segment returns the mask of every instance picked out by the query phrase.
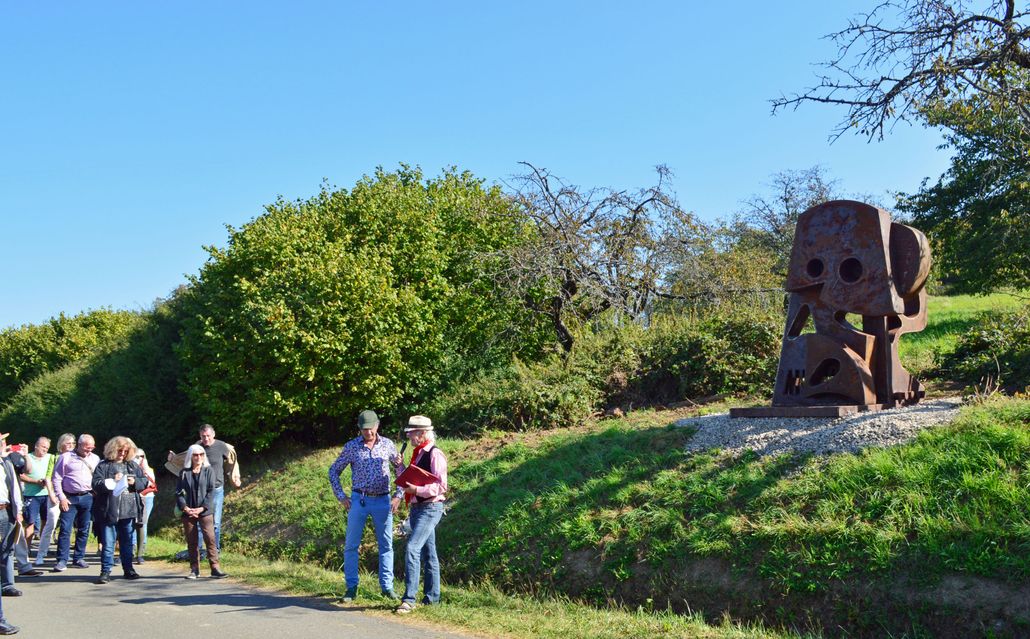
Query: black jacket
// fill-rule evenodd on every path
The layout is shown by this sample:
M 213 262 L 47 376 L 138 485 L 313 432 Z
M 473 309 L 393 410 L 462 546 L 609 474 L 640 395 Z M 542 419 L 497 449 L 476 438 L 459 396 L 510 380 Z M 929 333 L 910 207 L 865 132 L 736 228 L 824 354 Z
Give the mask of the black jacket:
M 93 515 L 98 525 L 114 525 L 119 519 L 119 498 L 114 498 L 111 490 L 104 484 L 107 478 L 113 479 L 117 473 L 120 465 L 124 463 L 126 475 L 132 474 L 135 478 L 135 483 L 126 488 L 132 493 L 137 493 L 145 488 L 149 484 L 149 480 L 138 464 L 131 460 L 119 463 L 106 460 L 102 460 L 97 466 L 93 473 L 92 486 L 94 494 L 93 509 Z M 138 510 L 142 506 L 140 500 L 133 494 L 133 502 Z M 135 518 L 139 513 L 134 513 L 120 518 Z
M 194 508 L 200 506 L 204 507 L 201 517 L 213 514 L 215 481 L 215 475 L 211 466 L 204 466 L 196 476 L 190 468 L 183 469 L 180 474 L 176 489 L 177 504 L 181 510 L 187 507 Z

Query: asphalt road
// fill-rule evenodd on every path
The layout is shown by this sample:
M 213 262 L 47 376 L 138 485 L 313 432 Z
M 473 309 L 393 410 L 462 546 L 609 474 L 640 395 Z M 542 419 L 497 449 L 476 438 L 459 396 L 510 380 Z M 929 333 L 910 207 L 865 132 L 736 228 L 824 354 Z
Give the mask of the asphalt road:
M 93 584 L 99 573 L 98 562 L 87 569 L 69 569 L 62 573 L 45 572 L 41 577 L 17 579 L 24 596 L 2 598 L 3 611 L 9 622 L 22 628 L 17 636 L 46 638 L 71 637 L 78 639 L 139 636 L 148 639 L 180 639 L 198 635 L 210 639 L 327 639 L 356 638 L 395 639 L 414 637 L 420 639 L 456 639 L 467 636 L 414 626 L 364 613 L 360 605 L 337 605 L 321 600 L 257 591 L 227 579 L 217 580 L 203 576 L 196 580 L 186 580 L 187 566 L 149 562 L 137 568 L 143 578 L 135 581 L 125 581 L 117 568 L 109 585 Z

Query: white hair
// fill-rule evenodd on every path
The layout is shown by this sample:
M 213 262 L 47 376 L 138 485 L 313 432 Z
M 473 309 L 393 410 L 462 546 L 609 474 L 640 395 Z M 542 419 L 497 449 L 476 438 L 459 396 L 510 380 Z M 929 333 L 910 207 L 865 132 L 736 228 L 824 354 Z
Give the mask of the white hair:
M 192 458 L 193 454 L 203 454 L 203 458 L 202 467 L 209 467 L 210 463 L 207 456 L 206 451 L 203 447 L 197 444 L 194 444 L 189 447 L 186 454 L 183 467 L 185 469 L 192 469 Z

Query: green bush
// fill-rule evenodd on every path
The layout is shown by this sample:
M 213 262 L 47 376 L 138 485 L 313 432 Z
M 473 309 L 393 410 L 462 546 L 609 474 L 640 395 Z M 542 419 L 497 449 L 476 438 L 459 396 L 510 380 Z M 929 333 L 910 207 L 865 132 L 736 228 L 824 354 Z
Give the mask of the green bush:
M 573 370 L 561 356 L 554 355 L 539 363 L 525 364 L 516 360 L 509 365 L 481 373 L 469 383 L 459 385 L 433 402 L 427 411 L 439 422 L 446 425 L 447 434 L 468 434 L 493 429 L 516 431 L 538 428 L 573 426 L 588 418 L 599 404 L 603 395 L 581 371 Z
M 40 375 L 81 359 L 92 353 L 106 349 L 130 332 L 138 328 L 143 321 L 141 315 L 135 312 L 100 309 L 68 317 L 63 314 L 39 325 L 29 325 L 0 331 L 0 406 L 6 404 L 23 385 Z
M 990 312 L 981 314 L 961 337 L 955 350 L 944 355 L 941 359 L 938 373 L 944 377 L 972 384 L 982 383 L 989 378 L 1011 392 L 1026 390 L 1030 385 L 1030 305 L 1017 311 L 1005 313 Z
M 566 357 L 554 355 L 534 364 L 517 363 L 485 372 L 441 396 L 427 409 L 452 430 L 465 433 L 488 429 L 521 430 L 575 425 L 605 406 L 628 407 L 661 404 L 724 393 L 769 393 L 776 375 L 783 319 L 777 313 L 734 312 L 702 318 L 671 315 L 657 319 L 646 329 L 635 324 L 603 327 L 581 337 Z
M 651 328 L 642 353 L 640 371 L 630 384 L 634 394 L 654 402 L 669 402 L 726 393 L 768 394 L 774 382 L 778 361 L 783 325 L 782 315 L 770 312 L 761 313 L 739 310 L 698 319 L 673 316 L 660 318 Z
M 0 413 L 0 430 L 11 433 L 14 440 L 30 443 L 41 434 L 54 438 L 64 432 L 93 434 L 100 446 L 114 435 L 129 435 L 140 445 L 157 451 L 180 447 L 194 435 L 199 418 L 181 389 L 181 373 L 179 361 L 172 350 L 181 324 L 172 302 L 157 307 L 152 313 L 138 314 L 135 328 L 109 344 L 107 348 L 52 371 L 45 372 L 23 386 Z
M 210 249 L 210 259 L 192 283 L 180 352 L 187 370 L 187 390 L 203 415 L 229 437 L 261 449 L 287 432 L 305 439 L 332 439 L 363 408 L 402 415 L 421 406 L 424 399 L 483 368 L 511 360 L 512 355 L 535 355 L 544 339 L 539 323 L 518 302 L 499 293 L 489 276 L 497 250 L 520 239 L 524 231 L 507 196 L 467 173 L 445 172 L 440 178 L 425 180 L 420 170 L 403 167 L 395 172 L 378 171 L 348 190 L 324 191 L 305 202 L 278 202 L 240 229 L 231 229 L 227 249 Z

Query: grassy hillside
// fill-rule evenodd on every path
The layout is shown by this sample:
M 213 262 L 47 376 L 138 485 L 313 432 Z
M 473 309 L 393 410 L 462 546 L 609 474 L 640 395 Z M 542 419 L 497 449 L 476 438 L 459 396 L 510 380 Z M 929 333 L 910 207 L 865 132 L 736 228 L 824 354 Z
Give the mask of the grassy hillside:
M 1019 297 L 1005 292 L 984 296 L 961 295 L 957 296 L 930 296 L 928 302 L 928 326 L 923 331 L 904 335 L 900 340 L 899 353 L 903 365 L 914 374 L 922 373 L 934 367 L 940 355 L 954 350 L 960 338 L 976 325 L 978 316 L 984 312 L 1014 311 L 1026 304 L 1026 295 Z
M 807 613 L 814 626 L 845 625 L 852 632 L 869 635 L 920 627 L 974 629 L 983 621 L 960 601 L 931 604 L 939 584 L 958 575 L 975 588 L 994 588 L 995 594 L 1026 584 L 1030 569 L 1030 400 L 1007 400 L 965 409 L 957 423 L 928 432 L 906 446 L 827 458 L 725 456 L 716 451 L 690 456 L 681 451 L 690 431 L 668 425 L 677 414 L 647 411 L 573 430 L 488 436 L 476 441 L 441 441 L 452 460 L 454 495 L 439 536 L 447 582 L 490 583 L 512 592 L 575 596 L 594 602 L 649 606 L 790 623 Z M 227 517 L 233 522 L 228 540 L 236 546 L 285 558 L 303 557 L 339 567 L 343 516 L 328 490 L 325 471 L 336 451 L 327 450 L 299 458 L 227 502 Z M 1007 625 L 1030 622 L 1030 612 L 1002 615 Z M 996 612 L 985 600 L 984 619 Z

